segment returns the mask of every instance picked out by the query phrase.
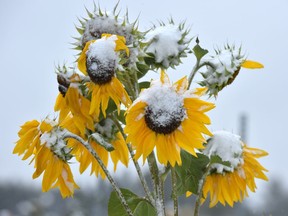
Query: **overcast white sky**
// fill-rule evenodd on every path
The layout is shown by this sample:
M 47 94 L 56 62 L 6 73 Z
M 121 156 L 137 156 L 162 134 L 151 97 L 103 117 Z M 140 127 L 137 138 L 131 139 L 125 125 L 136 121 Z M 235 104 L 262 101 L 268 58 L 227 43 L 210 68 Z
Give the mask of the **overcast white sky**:
M 208 49 L 212 52 L 214 47 L 221 47 L 227 42 L 238 44 L 242 44 L 250 59 L 262 62 L 266 68 L 262 70 L 242 70 L 234 83 L 221 92 L 216 102 L 217 108 L 209 113 L 212 120 L 211 131 L 224 129 L 237 133 L 239 129 L 239 115 L 244 112 L 249 115 L 248 139 L 249 145 L 267 150 L 270 154 L 267 158 L 261 159 L 261 163 L 269 170 L 268 177 L 274 178 L 288 179 L 286 160 L 288 148 L 287 137 L 288 106 L 287 99 L 287 82 L 288 78 L 287 67 L 288 31 L 287 27 L 288 15 L 288 0 L 271 1 L 249 0 L 236 1 L 226 0 L 211 1 L 207 0 L 198 1 L 170 0 L 121 0 L 120 5 L 124 12 L 127 6 L 129 10 L 130 19 L 133 20 L 140 14 L 139 30 L 146 30 L 158 20 L 166 21 L 171 15 L 176 22 L 186 20 L 187 24 L 191 26 L 191 35 L 198 35 L 202 46 Z M 54 102 L 58 93 L 54 66 L 62 62 L 72 63 L 75 59 L 75 53 L 71 48 L 72 36 L 79 36 L 74 27 L 77 23 L 77 17 L 86 16 L 84 6 L 92 9 L 93 2 L 88 0 L 0 0 L 0 72 L 2 81 L 0 87 L 1 93 L 0 120 L 0 182 L 16 182 L 20 179 L 30 185 L 41 180 L 32 180 L 33 166 L 27 161 L 23 162 L 17 155 L 11 155 L 19 128 L 25 121 L 33 119 L 43 119 L 47 115 L 54 116 L 53 111 Z M 172 80 L 176 80 L 189 72 L 195 62 L 191 55 L 180 68 L 175 71 L 169 71 Z M 116 1 L 98 0 L 101 7 L 111 11 Z M 76 173 L 76 180 L 82 183 L 93 182 L 93 177 L 78 177 Z M 269 183 L 259 183 L 259 194 L 267 187 Z

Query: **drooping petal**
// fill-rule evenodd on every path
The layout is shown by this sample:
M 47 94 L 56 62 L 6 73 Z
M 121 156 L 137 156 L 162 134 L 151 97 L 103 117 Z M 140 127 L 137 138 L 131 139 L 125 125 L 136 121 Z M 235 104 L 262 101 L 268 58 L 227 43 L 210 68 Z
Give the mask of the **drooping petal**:
M 264 65 L 258 62 L 249 60 L 245 60 L 241 65 L 241 67 L 249 69 L 259 69 L 264 68 Z

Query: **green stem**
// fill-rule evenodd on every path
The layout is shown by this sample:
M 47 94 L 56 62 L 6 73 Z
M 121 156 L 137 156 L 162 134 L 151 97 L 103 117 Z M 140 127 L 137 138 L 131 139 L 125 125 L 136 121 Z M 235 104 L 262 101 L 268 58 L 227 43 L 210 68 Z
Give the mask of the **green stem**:
M 139 90 L 140 92 L 139 86 L 137 73 L 138 72 L 134 71 L 134 78 L 133 76 L 134 80 L 135 94 L 137 98 L 139 95 Z
M 72 133 L 68 132 L 67 133 L 63 139 L 70 138 L 72 138 L 76 140 L 82 144 L 93 156 L 97 161 L 100 166 L 107 177 L 120 201 L 126 212 L 129 216 L 133 216 L 133 214 L 124 197 L 121 191 L 117 185 L 113 178 L 110 174 L 108 170 L 101 159 L 88 142 L 87 142 L 80 137 Z
M 146 194 L 146 195 L 151 203 L 154 203 L 154 199 L 150 192 L 148 185 L 145 179 L 139 164 L 137 160 L 134 159 L 135 154 L 130 144 L 127 144 L 128 149 L 135 167 L 141 183 Z M 113 114 L 111 115 L 109 115 L 109 117 L 115 124 L 126 141 L 126 139 L 127 137 L 121 125 L 118 120 L 117 120 Z
M 148 163 L 150 172 L 152 176 L 153 185 L 154 189 L 155 197 L 155 204 L 158 216 L 164 216 L 166 215 L 165 211 L 164 194 L 164 190 L 163 183 L 160 177 L 160 173 L 158 167 L 156 158 L 154 153 L 152 150 L 152 152 L 148 157 Z
M 172 196 L 173 202 L 174 212 L 174 216 L 178 216 L 178 198 L 176 192 L 176 173 L 174 168 L 172 166 L 171 170 L 171 174 L 172 186 Z
M 209 65 L 210 67 L 210 64 L 206 62 L 204 62 L 200 64 L 200 61 L 197 60 L 196 64 L 193 68 L 188 78 L 188 89 L 189 89 L 194 78 L 196 74 L 199 69 L 206 65 Z
M 127 73 L 125 73 L 126 78 L 126 82 L 130 90 L 131 95 L 133 102 L 136 98 L 137 97 L 135 92 L 137 92 L 133 90 L 135 90 L 133 84 L 132 84 L 130 75 Z
M 201 205 L 201 201 L 203 194 L 203 189 L 205 181 L 210 172 L 210 164 L 209 164 L 205 172 L 200 180 L 198 185 L 198 189 L 197 193 L 198 193 L 195 203 L 194 214 L 194 216 L 199 216 L 200 207 Z

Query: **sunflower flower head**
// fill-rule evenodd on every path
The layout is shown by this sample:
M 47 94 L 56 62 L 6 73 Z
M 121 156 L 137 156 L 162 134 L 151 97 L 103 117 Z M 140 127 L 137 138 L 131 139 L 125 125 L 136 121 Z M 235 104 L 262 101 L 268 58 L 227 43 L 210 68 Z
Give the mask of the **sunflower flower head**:
M 184 22 L 177 26 L 174 23 L 172 19 L 168 25 L 162 24 L 158 27 L 154 26 L 145 36 L 144 40 L 147 44 L 145 51 L 148 56 L 147 58 L 147 63 L 152 62 L 151 66 L 153 67 L 166 69 L 169 67 L 173 67 L 173 68 L 181 63 L 180 58 L 187 56 L 188 46 L 191 40 L 188 36 L 189 30 L 185 30 Z
M 232 208 L 235 202 L 242 202 L 243 199 L 248 196 L 248 188 L 254 193 L 256 189 L 255 178 L 257 178 L 268 181 L 268 177 L 263 172 L 267 171 L 257 160 L 257 158 L 268 155 L 268 153 L 262 150 L 254 148 L 250 148 L 241 141 L 240 136 L 224 131 L 214 132 L 213 136 L 208 141 L 206 148 L 203 153 L 209 157 L 214 156 L 219 156 L 224 162 L 228 162 L 230 166 L 219 164 L 211 164 L 210 173 L 207 177 L 203 189 L 203 201 L 210 195 L 210 207 L 214 206 L 219 202 L 224 206 L 227 202 Z
M 124 51 L 129 56 L 129 50 L 125 44 L 125 38 L 121 36 L 114 35 L 104 34 L 102 38 L 98 40 L 88 42 L 85 47 L 80 56 L 78 60 L 78 67 L 84 75 L 88 75 L 91 81 L 86 84 L 91 94 L 91 104 L 89 112 L 90 115 L 95 114 L 95 118 L 98 119 L 100 112 L 100 104 L 104 119 L 106 116 L 106 110 L 108 106 L 109 99 L 111 98 L 117 106 L 119 113 L 120 111 L 120 104 L 123 103 L 127 107 L 132 103 L 126 91 L 121 83 L 116 76 L 116 71 L 123 69 L 120 63 L 119 64 L 120 59 L 119 52 Z
M 57 122 L 47 119 L 43 120 L 45 121 L 39 122 L 35 120 L 27 122 L 22 126 L 18 134 L 20 138 L 16 143 L 13 153 L 20 155 L 24 154 L 23 160 L 24 160 L 32 156 L 33 157 L 31 162 L 35 161 L 35 171 L 32 178 L 36 178 L 43 174 L 42 187 L 43 193 L 55 187 L 58 187 L 63 198 L 73 196 L 74 192 L 74 189 L 79 188 L 77 184 L 74 181 L 72 173 L 70 168 L 67 162 L 73 157 L 70 153 L 71 149 L 67 148 L 66 142 L 63 138 L 65 134 L 65 130 L 59 128 Z
M 241 67 L 251 69 L 256 69 L 263 68 L 263 64 L 250 60 L 246 60 L 245 55 L 241 54 L 241 48 L 236 49 L 236 47 L 227 45 L 223 50 L 215 50 L 216 54 L 209 59 L 203 59 L 201 60 L 207 64 L 207 68 L 205 72 L 201 73 L 204 79 L 204 80 L 200 82 L 200 85 L 208 88 L 208 93 L 209 91 L 210 96 L 217 96 L 219 91 L 220 91 L 226 86 L 232 83 L 235 79 L 239 73 Z
M 127 141 L 132 143 L 136 150 L 135 159 L 143 155 L 143 163 L 156 146 L 158 159 L 160 163 L 167 165 L 168 161 L 173 167 L 177 161 L 180 166 L 181 162 L 180 152 L 181 148 L 195 156 L 195 148 L 204 148 L 202 144 L 205 140 L 201 133 L 211 134 L 209 130 L 206 128 L 205 124 L 210 124 L 210 119 L 203 113 L 215 107 L 213 104 L 200 100 L 198 93 L 202 92 L 199 90 L 193 92 L 187 90 L 188 83 L 186 76 L 172 85 L 169 80 L 168 76 L 162 70 L 160 80 L 153 81 L 148 89 L 143 90 L 138 98 L 127 111 L 125 132 L 128 134 Z

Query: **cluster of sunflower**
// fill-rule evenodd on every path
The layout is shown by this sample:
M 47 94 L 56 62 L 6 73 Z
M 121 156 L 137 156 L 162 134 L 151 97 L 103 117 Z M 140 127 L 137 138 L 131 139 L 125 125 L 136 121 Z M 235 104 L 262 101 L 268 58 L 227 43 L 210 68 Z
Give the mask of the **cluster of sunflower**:
M 55 109 L 58 114 L 58 119 L 45 118 L 41 121 L 34 120 L 26 122 L 18 133 L 19 137 L 13 153 L 23 156 L 23 160 L 30 158 L 35 162 L 34 179 L 43 174 L 42 190 L 45 192 L 57 186 L 63 197 L 73 196 L 74 190 L 78 187 L 74 180 L 69 163 L 74 158 L 80 163 L 79 170 L 81 174 L 90 167 L 91 173 L 105 178 L 107 174 L 95 156 L 97 154 L 106 168 L 111 157 L 115 171 L 119 161 L 128 167 L 129 157 L 136 165 L 138 159 L 142 157 L 144 164 L 153 155 L 157 164 L 169 171 L 176 170 L 177 182 L 181 191 L 198 195 L 203 201 L 210 195 L 210 207 L 219 203 L 232 205 L 248 195 L 247 190 L 256 191 L 255 178 L 268 180 L 264 173 L 266 169 L 259 164 L 257 158 L 267 155 L 265 151 L 249 147 L 243 143 L 239 137 L 228 132 L 211 132 L 207 127 L 210 123 L 210 118 L 205 114 L 216 106 L 199 98 L 204 95 L 215 96 L 226 86 L 232 83 L 241 68 L 259 68 L 264 67 L 259 63 L 247 60 L 235 46 L 226 46 L 208 58 L 204 58 L 208 51 L 200 47 L 199 40 L 192 50 L 189 46 L 192 40 L 183 23 L 176 25 L 172 19 L 166 24 L 162 23 L 145 32 L 138 31 L 137 22 L 129 23 L 127 15 L 121 18 L 116 12 L 108 13 L 99 9 L 88 13 L 90 19 L 80 20 L 81 26 L 76 28 L 80 35 L 75 44 L 80 53 L 77 59 L 77 66 L 71 67 L 57 67 L 57 79 L 59 86 L 59 94 L 56 100 Z M 189 77 L 184 77 L 172 84 L 165 70 L 181 63 L 181 59 L 190 53 L 194 53 L 197 62 Z M 183 183 L 197 166 L 201 171 L 201 176 L 193 178 L 199 182 L 196 187 Z M 203 80 L 199 83 L 202 87 L 190 89 L 193 76 L 202 68 Z M 156 80 L 146 81 L 147 73 L 153 71 L 160 71 L 160 78 Z M 152 196 L 151 204 L 160 216 L 156 198 Z M 197 160 L 205 158 L 205 163 L 198 164 Z M 194 162 L 187 166 L 187 157 Z

